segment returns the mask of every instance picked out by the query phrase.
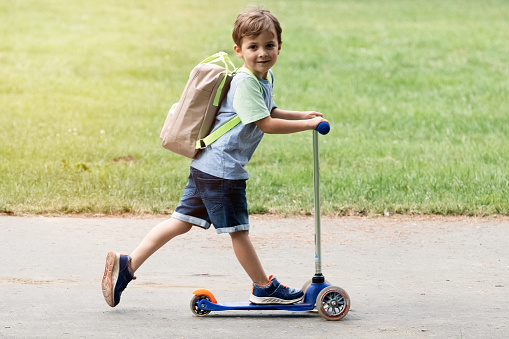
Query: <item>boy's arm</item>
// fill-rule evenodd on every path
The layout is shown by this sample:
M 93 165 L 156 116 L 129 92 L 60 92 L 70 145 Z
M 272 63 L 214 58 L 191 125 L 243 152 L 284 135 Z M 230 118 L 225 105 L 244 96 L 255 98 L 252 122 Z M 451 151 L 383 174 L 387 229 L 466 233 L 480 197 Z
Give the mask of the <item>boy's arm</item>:
M 316 129 L 319 123 L 328 121 L 319 116 L 310 119 L 300 120 L 290 120 L 275 118 L 269 116 L 262 119 L 255 121 L 255 123 L 264 133 L 271 134 L 287 134 Z
M 315 129 L 320 122 L 328 122 L 322 118 L 322 113 L 312 112 L 299 112 L 285 111 L 277 108 L 273 108 L 270 115 L 259 89 L 259 84 L 253 79 L 249 77 L 241 80 L 237 87 L 233 101 L 233 107 L 241 119 L 242 123 L 246 124 L 254 122 L 264 133 L 271 134 L 286 134 Z
M 271 115 L 273 118 L 289 120 L 304 120 L 311 119 L 317 117 L 323 117 L 322 113 L 317 112 L 313 111 L 293 111 L 283 110 L 278 108 L 275 108 L 271 110 Z

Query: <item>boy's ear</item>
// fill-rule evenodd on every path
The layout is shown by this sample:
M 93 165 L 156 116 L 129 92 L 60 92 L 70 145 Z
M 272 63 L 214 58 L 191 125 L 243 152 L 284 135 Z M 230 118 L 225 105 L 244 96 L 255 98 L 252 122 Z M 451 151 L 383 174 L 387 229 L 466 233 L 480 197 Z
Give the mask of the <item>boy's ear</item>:
M 279 54 L 280 53 L 283 41 L 281 41 L 278 45 L 278 56 Z
M 243 57 L 241 49 L 238 45 L 235 44 L 234 46 L 234 50 L 237 56 L 238 57 L 243 59 Z

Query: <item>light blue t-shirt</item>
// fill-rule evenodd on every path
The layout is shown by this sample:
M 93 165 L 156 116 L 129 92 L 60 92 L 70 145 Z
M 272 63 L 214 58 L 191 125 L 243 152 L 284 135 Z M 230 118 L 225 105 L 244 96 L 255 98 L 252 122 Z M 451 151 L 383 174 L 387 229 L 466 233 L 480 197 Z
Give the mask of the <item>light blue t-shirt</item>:
M 239 73 L 233 77 L 230 88 L 226 97 L 223 101 L 216 119 L 213 131 L 237 114 L 242 119 L 240 123 L 202 151 L 197 158 L 192 161 L 191 166 L 201 171 L 217 177 L 233 180 L 248 179 L 248 173 L 243 167 L 248 163 L 261 140 L 264 133 L 256 126 L 255 122 L 269 116 L 272 109 L 276 107 L 272 100 L 272 84 L 267 80 L 257 78 L 263 90 L 263 95 L 260 91 L 260 87 L 254 78 L 246 73 Z

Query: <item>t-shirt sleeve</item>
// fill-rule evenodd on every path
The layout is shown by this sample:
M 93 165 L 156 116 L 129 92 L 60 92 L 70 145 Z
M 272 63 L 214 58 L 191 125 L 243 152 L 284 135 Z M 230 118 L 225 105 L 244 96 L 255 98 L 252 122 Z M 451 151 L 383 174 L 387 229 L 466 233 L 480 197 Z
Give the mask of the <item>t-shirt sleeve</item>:
M 233 107 L 244 125 L 260 120 L 271 115 L 268 110 L 262 95 L 260 91 L 260 87 L 256 80 L 249 77 L 240 81 L 235 92 L 233 100 Z

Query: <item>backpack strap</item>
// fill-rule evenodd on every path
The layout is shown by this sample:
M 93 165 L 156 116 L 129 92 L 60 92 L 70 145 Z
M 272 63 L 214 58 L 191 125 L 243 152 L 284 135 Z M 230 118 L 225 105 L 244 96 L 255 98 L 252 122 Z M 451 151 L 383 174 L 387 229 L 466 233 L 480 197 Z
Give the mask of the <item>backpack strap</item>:
M 232 129 L 241 122 L 240 116 L 236 115 L 207 136 L 205 138 L 201 139 L 196 142 L 196 149 L 203 149 L 205 148 L 217 140 L 222 136 Z M 252 71 L 244 67 L 242 67 L 233 72 L 234 75 L 240 72 L 247 73 L 256 80 L 263 95 L 263 90 L 257 78 Z M 201 63 L 208 62 L 215 62 L 210 60 L 214 60 L 216 55 L 212 56 L 206 59 Z M 269 70 L 268 75 L 268 80 L 273 84 L 273 78 L 271 73 Z M 228 58 L 225 62 L 231 62 Z M 220 61 L 223 58 L 219 57 Z M 218 95 L 220 92 L 218 89 Z M 228 57 L 226 54 L 226 59 Z
M 240 116 L 236 115 L 207 136 L 205 138 L 201 139 L 196 142 L 196 149 L 203 149 L 205 148 L 217 140 L 222 136 L 232 129 L 241 122 Z

